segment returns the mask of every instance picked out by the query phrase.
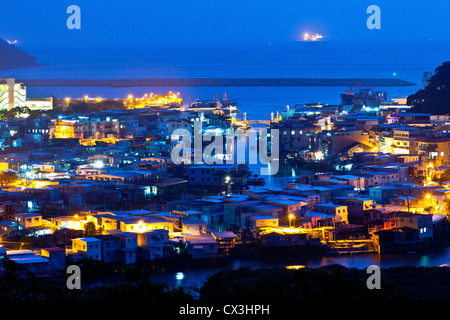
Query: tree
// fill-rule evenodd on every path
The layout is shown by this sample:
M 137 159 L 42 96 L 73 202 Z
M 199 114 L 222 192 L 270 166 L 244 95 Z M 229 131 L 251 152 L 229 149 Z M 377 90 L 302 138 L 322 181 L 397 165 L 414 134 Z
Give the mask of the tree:
M 435 69 L 435 73 L 428 79 L 426 87 L 407 97 L 407 104 L 413 106 L 411 110 L 413 112 L 422 112 L 436 114 L 448 114 L 450 109 L 450 60 Z
M 13 183 L 18 180 L 18 176 L 16 172 L 7 170 L 6 170 L 0 173 L 0 186 L 4 186 L 9 185 Z
M 19 264 L 14 261 L 9 259 L 5 259 L 3 263 L 3 267 L 6 272 L 6 277 L 9 283 L 16 283 L 18 279 L 25 276 L 30 274 L 22 264 Z
M 1 111 L 1 117 L 4 118 L 17 118 L 22 115 L 30 115 L 31 111 L 28 107 L 14 107 L 16 108 L 8 109 L 10 110 L 5 109 Z
M 97 231 L 94 223 L 92 222 L 87 222 L 84 227 L 84 236 L 93 236 L 97 235 Z

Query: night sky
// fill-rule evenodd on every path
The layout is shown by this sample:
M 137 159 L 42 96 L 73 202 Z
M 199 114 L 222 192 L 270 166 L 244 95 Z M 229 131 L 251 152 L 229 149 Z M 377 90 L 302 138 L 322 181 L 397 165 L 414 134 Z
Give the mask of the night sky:
M 449 23 L 450 19 L 450 1 L 426 1 L 420 0 L 402 1 L 380 0 L 371 1 L 357 0 L 324 1 L 278 0 L 162 0 L 156 1 L 94 0 L 23 0 L 19 2 L 11 0 L 2 0 L 2 17 L 0 21 L 0 38 L 19 41 L 19 47 L 54 46 L 132 45 L 157 46 L 180 43 L 204 44 L 219 43 L 263 43 L 293 41 L 301 40 L 304 32 L 323 34 L 325 41 L 400 41 L 404 40 L 431 41 L 450 41 Z M 366 12 L 367 7 L 374 4 L 381 8 L 381 30 L 368 30 L 365 22 L 369 16 Z M 69 16 L 66 12 L 67 7 L 74 4 L 81 8 L 81 30 L 67 30 L 66 21 Z

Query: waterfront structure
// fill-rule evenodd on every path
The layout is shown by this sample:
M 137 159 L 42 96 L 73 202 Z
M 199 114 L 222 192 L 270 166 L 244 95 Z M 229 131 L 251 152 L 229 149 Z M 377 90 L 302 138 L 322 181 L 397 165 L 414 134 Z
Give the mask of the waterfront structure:
M 335 222 L 348 223 L 348 213 L 347 206 L 343 205 L 338 205 L 331 203 L 320 203 L 315 205 L 314 210 L 316 212 L 320 213 L 324 213 L 329 216 L 331 216 L 333 221 Z
M 189 255 L 191 255 L 193 259 L 201 259 L 217 257 L 219 253 L 217 240 L 210 234 L 205 234 L 207 235 L 185 236 L 186 245 L 186 249 Z
M 405 227 L 416 230 L 418 233 L 418 238 L 423 241 L 430 242 L 433 236 L 432 218 L 432 214 L 413 214 L 403 213 L 396 216 L 396 227 Z
M 25 100 L 26 102 L 26 89 L 23 85 L 19 83 L 15 83 L 15 78 L 7 78 L 5 79 L 0 79 L 0 109 L 6 109 L 10 110 L 16 107 L 25 107 L 26 105 Z
M 279 223 L 279 218 L 276 216 L 272 215 L 262 216 L 256 215 L 252 215 L 251 218 L 252 224 L 252 228 L 256 229 L 269 226 L 272 227 L 277 227 Z
M 21 83 L 16 83 L 14 78 L 4 78 L 0 80 L 0 109 L 6 109 L 10 110 L 14 108 L 23 108 L 27 107 L 31 110 L 51 110 L 53 107 L 53 98 L 42 99 L 40 98 L 27 98 L 27 94 L 26 87 Z

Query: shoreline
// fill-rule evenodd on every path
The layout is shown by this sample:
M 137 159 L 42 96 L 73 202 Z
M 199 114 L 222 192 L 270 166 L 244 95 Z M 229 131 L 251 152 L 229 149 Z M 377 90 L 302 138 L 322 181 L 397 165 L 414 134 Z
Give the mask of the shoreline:
M 61 86 L 80 86 L 84 87 L 89 86 L 115 87 L 119 88 L 124 87 L 155 86 L 294 86 L 350 86 L 359 82 L 366 86 L 396 86 L 413 86 L 417 84 L 405 80 L 392 78 L 316 78 L 318 79 L 310 78 L 173 78 L 169 79 L 157 78 L 151 79 L 16 79 L 20 82 L 29 87 L 46 86 L 54 87 Z
M 0 72 L 12 70 L 23 69 L 33 68 L 37 68 L 51 65 L 49 64 L 42 64 L 38 63 L 36 64 L 25 65 L 15 66 L 0 66 Z

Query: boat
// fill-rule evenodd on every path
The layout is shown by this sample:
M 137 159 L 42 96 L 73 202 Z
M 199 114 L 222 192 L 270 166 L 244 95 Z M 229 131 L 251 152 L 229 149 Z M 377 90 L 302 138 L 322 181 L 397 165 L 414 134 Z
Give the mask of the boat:
M 383 91 L 377 91 L 373 89 L 373 86 L 369 88 L 368 87 L 364 88 L 361 82 L 351 85 L 350 90 L 346 90 L 345 93 L 341 94 L 341 105 L 380 105 L 381 103 L 386 101 L 387 97 L 387 93 Z
M 247 184 L 250 185 L 257 186 L 261 186 L 265 185 L 265 181 L 264 178 L 260 177 L 259 176 L 259 179 L 257 175 L 255 175 L 247 177 Z

